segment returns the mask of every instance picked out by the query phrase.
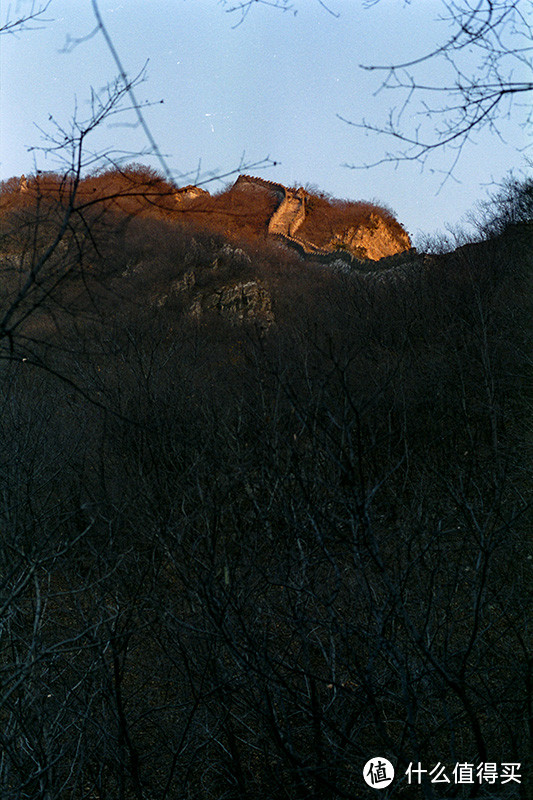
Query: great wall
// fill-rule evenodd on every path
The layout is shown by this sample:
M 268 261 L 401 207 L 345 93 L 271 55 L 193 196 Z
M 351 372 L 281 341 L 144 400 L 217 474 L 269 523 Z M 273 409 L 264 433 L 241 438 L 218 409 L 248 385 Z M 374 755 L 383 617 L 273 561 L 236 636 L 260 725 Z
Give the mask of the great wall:
M 303 188 L 287 188 L 283 184 L 248 175 L 240 174 L 228 192 L 250 192 L 252 207 L 254 193 L 267 193 L 270 205 L 275 200 L 275 206 L 267 222 L 267 235 L 294 249 L 304 258 L 330 263 L 335 260 L 354 261 L 376 261 L 408 251 L 411 247 L 409 237 L 399 224 L 380 213 L 378 208 L 371 212 L 364 221 L 332 228 L 328 241 L 318 244 L 312 241 L 313 234 L 309 235 L 309 225 L 305 226 L 306 220 L 311 220 L 312 231 L 313 213 L 309 210 L 315 197 Z M 188 212 L 196 203 L 211 197 L 210 193 L 195 184 L 178 188 L 172 187 L 171 195 L 180 211 Z M 19 192 L 26 195 L 41 194 L 41 181 L 46 180 L 46 174 L 26 178 L 23 174 L 19 181 Z M 124 191 L 124 197 L 139 195 L 139 191 L 147 198 L 151 191 L 145 191 L 142 182 L 136 186 L 134 181 L 135 192 Z M 63 181 L 57 184 L 55 191 L 68 193 L 71 186 Z M 83 181 L 77 195 L 83 195 Z M 163 196 L 156 191 L 153 197 Z
M 419 253 L 411 247 L 408 235 L 390 213 L 367 203 L 364 217 L 353 215 L 352 205 L 347 203 L 348 213 L 339 218 L 328 214 L 340 201 L 331 201 L 300 188 L 288 188 L 279 183 L 248 175 L 241 175 L 222 194 L 226 210 L 238 209 L 236 216 L 250 214 L 255 226 L 253 232 L 296 250 L 303 261 L 327 265 L 327 271 L 350 274 L 362 286 L 393 288 L 411 282 L 418 284 L 435 263 L 435 256 Z M 198 320 L 205 314 L 217 312 L 233 324 L 252 322 L 263 332 L 275 324 L 274 306 L 268 282 L 248 269 L 253 260 L 239 244 L 239 238 L 228 229 L 226 243 L 213 253 L 214 238 L 202 257 L 195 255 L 196 241 L 193 236 L 183 262 L 185 272 L 163 291 L 157 291 L 149 299 L 150 306 L 160 308 L 180 297 L 184 299 L 191 319 Z M 198 212 L 207 216 L 201 224 L 218 224 L 208 216 L 216 207 L 217 198 L 198 186 L 190 185 L 178 188 L 150 175 L 147 181 L 141 172 L 141 182 L 130 181 L 116 196 L 120 198 L 148 198 L 151 208 L 164 209 L 166 219 L 180 219 L 181 213 Z M 15 178 L 14 191 L 30 203 L 32 199 L 58 195 L 60 199 L 69 198 L 72 187 L 67 180 L 60 180 L 53 174 Z M 92 206 L 97 185 L 82 183 L 78 196 Z M 531 237 L 531 223 L 524 223 L 512 231 L 513 237 L 529 241 Z M 214 285 L 203 286 L 201 276 L 206 263 Z M 467 260 L 478 245 L 473 244 L 457 249 L 456 254 L 464 253 Z M 129 278 L 139 273 L 140 265 L 136 264 L 134 269 L 127 268 L 120 275 Z M 202 265 L 200 270 L 191 268 L 191 260 Z M 228 267 L 236 267 L 228 283 Z M 158 205 L 157 200 L 162 197 L 165 205 Z M 310 240 L 316 236 L 322 246 Z
M 393 235 L 387 223 L 377 214 L 370 214 L 370 225 L 356 227 L 344 232 L 337 233 L 332 244 L 326 248 L 318 246 L 305 237 L 297 235 L 306 220 L 308 199 L 312 196 L 302 187 L 295 189 L 288 188 L 281 184 L 256 177 L 242 174 L 238 177 L 231 190 L 264 191 L 276 197 L 279 202 L 268 223 L 268 235 L 273 237 L 297 250 L 302 256 L 325 262 L 342 259 L 351 261 L 353 257 L 376 261 L 386 257 L 405 252 L 412 247 L 407 233 L 403 232 L 403 236 Z M 195 186 L 188 186 L 179 190 L 175 196 L 177 202 L 182 203 L 186 200 L 193 200 L 208 192 Z
M 407 235 L 402 228 L 403 238 L 388 232 L 386 223 L 373 212 L 370 216 L 370 224 L 335 232 L 331 249 L 321 248 L 299 234 L 306 218 L 308 200 L 312 197 L 304 188 L 290 189 L 279 183 L 247 175 L 239 175 L 230 191 L 250 192 L 250 205 L 254 193 L 266 192 L 276 199 L 277 204 L 268 221 L 267 234 L 281 243 L 297 250 L 302 258 L 325 264 L 338 271 L 356 272 L 361 281 L 394 285 L 402 283 L 411 275 L 423 268 L 412 249 Z M 204 313 L 215 310 L 227 318 L 232 325 L 251 320 L 263 333 L 275 323 L 270 291 L 262 282 L 255 279 L 248 282 L 224 285 L 209 293 L 195 297 L 190 308 L 190 316 L 198 321 Z M 179 189 L 174 198 L 182 207 L 209 193 L 197 187 L 190 185 Z M 243 251 L 228 244 L 221 251 L 225 258 L 248 258 Z M 195 273 L 187 273 L 185 283 L 180 282 L 175 290 L 180 291 L 194 284 Z M 218 255 L 213 263 L 218 264 Z M 160 305 L 160 298 L 154 302 Z

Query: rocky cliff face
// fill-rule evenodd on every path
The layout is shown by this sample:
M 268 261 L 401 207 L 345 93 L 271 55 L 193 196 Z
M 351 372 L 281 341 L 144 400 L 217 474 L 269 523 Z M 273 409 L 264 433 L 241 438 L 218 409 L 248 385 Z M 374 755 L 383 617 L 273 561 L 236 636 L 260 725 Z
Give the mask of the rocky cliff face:
M 368 224 L 349 228 L 333 236 L 327 250 L 346 250 L 358 258 L 376 260 L 403 252 L 410 249 L 411 245 L 408 234 L 402 230 L 393 229 L 387 222 L 377 214 L 372 213 Z
M 212 250 L 210 263 L 198 268 L 187 269 L 180 277 L 169 284 L 166 292 L 155 294 L 151 300 L 152 307 L 162 308 L 177 298 L 181 299 L 189 317 L 199 322 L 206 319 L 211 314 L 219 315 L 232 325 L 249 323 L 265 331 L 275 323 L 270 290 L 262 280 L 253 276 L 252 263 L 249 255 L 240 248 L 225 244 L 219 249 Z M 197 241 L 193 238 L 186 262 L 194 262 L 199 254 Z M 223 277 L 220 272 L 229 269 L 235 272 L 235 278 L 228 280 L 228 276 Z M 139 273 L 139 266 L 122 276 Z M 206 273 L 210 276 L 210 285 L 205 285 Z M 239 279 L 239 273 L 249 277 Z
M 251 280 L 222 286 L 209 294 L 196 297 L 191 307 L 190 312 L 193 317 L 199 320 L 206 312 L 215 311 L 222 315 L 232 324 L 240 324 L 246 322 L 251 322 L 266 330 L 274 323 L 271 295 L 265 285 L 260 280 Z

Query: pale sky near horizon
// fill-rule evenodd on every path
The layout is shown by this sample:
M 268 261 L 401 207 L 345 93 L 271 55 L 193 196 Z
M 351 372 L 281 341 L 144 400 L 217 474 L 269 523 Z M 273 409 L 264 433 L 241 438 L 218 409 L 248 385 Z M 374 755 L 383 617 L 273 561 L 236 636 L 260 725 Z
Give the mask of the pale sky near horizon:
M 532 142 L 529 133 L 513 119 L 501 123 L 502 138 L 489 131 L 477 135 L 440 191 L 447 162 L 438 154 L 422 170 L 419 164 L 384 165 L 368 170 L 351 170 L 344 165 L 372 161 L 393 148 L 391 142 L 348 125 L 338 117 L 377 123 L 386 121 L 389 107 L 401 99 L 391 91 L 377 93 L 381 75 L 362 71 L 358 65 L 389 63 L 425 53 L 450 32 L 445 23 L 434 22 L 443 4 L 438 0 L 422 0 L 408 4 L 395 0 L 384 0 L 366 9 L 362 0 L 328 0 L 327 6 L 340 16 L 329 14 L 317 0 L 298 0 L 296 15 L 257 4 L 240 26 L 238 15 L 225 13 L 228 6 L 213 0 L 99 0 L 100 12 L 130 78 L 146 64 L 146 79 L 136 90 L 138 100 L 154 103 L 145 110 L 146 121 L 178 184 L 191 183 L 199 166 L 202 175 L 227 173 L 237 167 L 243 155 L 247 163 L 261 162 L 267 156 L 279 163 L 276 167 L 248 171 L 288 185 L 312 185 L 338 198 L 379 201 L 391 208 L 413 237 L 459 223 L 466 213 L 511 171 L 526 170 L 523 149 Z M 58 168 L 52 156 L 28 148 L 45 144 L 42 131 L 53 131 L 52 117 L 68 127 L 75 111 L 80 120 L 89 116 L 91 87 L 98 91 L 117 75 L 117 69 L 100 33 L 65 50 L 68 37 L 83 39 L 96 25 L 89 0 L 51 0 L 43 23 L 17 37 L 4 35 L 1 41 L 1 81 L 0 178 Z M 147 147 L 146 138 L 131 113 L 106 121 L 87 143 L 93 150 L 134 153 Z M 8 6 L 11 16 L 30 7 L 28 0 L 16 0 Z M 153 156 L 129 159 L 159 167 Z M 212 191 L 223 187 L 220 181 L 205 186 Z

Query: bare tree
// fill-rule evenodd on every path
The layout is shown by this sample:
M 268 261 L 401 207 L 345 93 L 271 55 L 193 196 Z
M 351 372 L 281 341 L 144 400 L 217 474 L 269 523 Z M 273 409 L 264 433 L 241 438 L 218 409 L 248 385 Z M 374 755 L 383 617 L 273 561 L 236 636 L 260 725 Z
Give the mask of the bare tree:
M 127 97 L 127 84 L 122 79 L 97 101 L 90 122 L 59 129 L 52 147 L 68 142 L 65 178 L 58 183 L 59 215 L 48 218 L 37 180 L 38 223 L 19 232 L 21 282 L 8 294 L 3 317 L 4 358 L 0 365 L 0 791 L 7 800 L 152 800 L 279 800 L 365 797 L 361 769 L 376 752 L 393 759 L 399 777 L 387 796 L 436 798 L 435 784 L 408 787 L 404 773 L 409 763 L 526 761 L 531 750 L 533 690 L 527 639 L 529 564 L 525 559 L 531 486 L 528 375 L 530 330 L 526 264 L 510 237 L 465 247 L 404 273 L 338 276 L 306 263 L 283 316 L 286 273 L 278 251 L 256 249 L 278 284 L 277 323 L 265 337 L 231 327 L 215 315 L 211 325 L 192 322 L 175 307 L 147 303 L 146 284 L 152 286 L 163 254 L 175 271 L 180 267 L 217 274 L 210 252 L 140 217 L 134 241 L 106 250 L 93 203 L 79 193 L 84 164 L 96 156 L 85 148 L 92 126 Z M 35 368 L 29 323 L 96 252 L 121 269 L 120 248 L 136 259 L 150 259 L 143 284 L 129 271 L 113 313 L 63 328 L 48 371 Z M 495 797 L 502 787 L 479 781 L 457 788 L 457 795 Z M 530 189 L 503 199 L 503 209 L 529 216 Z M 508 797 L 528 797 L 525 783 L 510 785 Z
M 46 23 L 49 22 L 44 16 L 50 4 L 50 0 L 41 3 L 37 3 L 32 0 L 29 10 L 22 14 L 16 14 L 13 18 L 10 14 L 12 8 L 8 7 L 4 21 L 0 26 L 0 34 L 6 34 L 15 35 L 22 32 L 39 29 Z
M 51 117 L 52 131 L 46 134 L 45 150 L 62 160 L 66 169 L 53 188 L 51 211 L 42 187 L 47 180 L 39 174 L 32 179 L 30 188 L 31 206 L 28 214 L 22 216 L 18 223 L 16 238 L 25 240 L 11 243 L 9 235 L 4 236 L 4 250 L 13 249 L 19 253 L 5 262 L 6 273 L 11 275 L 0 318 L 0 343 L 2 347 L 1 358 L 12 358 L 15 354 L 15 340 L 27 347 L 31 342 L 20 335 L 25 324 L 40 310 L 56 298 L 65 282 L 83 269 L 83 260 L 76 244 L 75 221 L 83 223 L 83 203 L 78 203 L 78 190 L 84 171 L 114 157 L 109 151 L 102 153 L 92 151 L 88 145 L 92 133 L 108 118 L 124 111 L 122 104 L 131 89 L 131 82 L 122 83 L 120 78 L 100 93 L 92 92 L 91 113 L 87 119 L 81 120 L 75 116 L 68 127 L 57 122 Z M 25 184 L 20 190 L 29 188 Z
M 533 220 L 533 179 L 529 178 L 522 179 L 511 174 L 504 179 L 499 187 L 490 194 L 488 199 L 479 203 L 476 211 L 472 213 L 472 221 L 481 234 L 486 238 L 504 233 L 509 230 L 516 230 L 516 226 L 524 226 L 524 244 L 527 245 L 526 234 Z M 527 247 L 523 255 L 527 255 Z
M 70 122 L 59 121 L 50 113 L 48 129 L 40 129 L 44 143 L 31 149 L 35 152 L 43 152 L 57 162 L 58 170 L 52 192 L 46 191 L 47 177 L 39 172 L 29 180 L 21 181 L 20 190 L 26 192 L 32 208 L 15 223 L 17 241 L 10 244 L 10 233 L 4 237 L 3 246 L 7 258 L 5 264 L 9 279 L 4 287 L 0 312 L 0 359 L 32 358 L 39 363 L 33 344 L 38 340 L 25 330 L 38 312 L 46 311 L 51 318 L 62 302 L 61 291 L 74 277 L 84 280 L 87 257 L 86 243 L 94 253 L 95 241 L 91 234 L 85 237 L 95 223 L 94 211 L 124 193 L 128 196 L 149 197 L 148 185 L 121 187 L 116 196 L 80 197 L 80 184 L 87 175 L 107 166 L 119 170 L 124 162 L 147 155 L 156 156 L 167 180 L 167 192 L 172 198 L 175 185 L 174 178 L 152 134 L 145 116 L 147 105 L 138 101 L 135 91 L 145 78 L 144 67 L 133 77 L 128 75 L 104 23 L 97 0 L 91 0 L 96 26 L 87 36 L 67 41 L 66 49 L 70 51 L 98 34 L 102 35 L 119 71 L 118 77 L 101 90 L 90 89 L 90 113 L 83 119 L 76 108 Z M 134 114 L 147 139 L 147 148 L 140 153 L 110 148 L 99 150 L 92 149 L 92 136 L 106 121 L 123 114 Z M 195 172 L 197 182 L 204 184 L 243 172 L 275 165 L 270 156 L 257 161 L 246 160 L 244 153 L 239 163 L 222 174 Z M 6 21 L 4 32 L 26 31 L 29 22 L 43 19 L 48 4 L 33 5 L 25 15 Z M 3 188 L 8 196 L 13 188 L 6 183 Z M 79 247 L 84 240 L 84 253 Z M 9 197 L 5 209 L 9 213 Z
M 532 123 L 531 108 L 526 99 L 533 89 L 533 53 L 532 40 L 533 28 L 528 0 L 442 0 L 439 19 L 453 31 L 437 48 L 401 63 L 361 65 L 362 69 L 384 75 L 380 91 L 392 91 L 399 99 L 390 109 L 387 122 L 380 124 L 364 120 L 357 122 L 345 119 L 350 124 L 365 130 L 391 137 L 399 147 L 368 166 L 389 162 L 416 161 L 424 163 L 435 150 L 451 154 L 447 174 L 452 172 L 465 146 L 477 131 L 486 128 L 496 135 L 500 135 L 501 122 L 512 114 L 526 128 Z M 439 71 L 444 66 L 451 79 L 445 82 L 435 82 L 431 76 L 432 70 Z M 371 0 L 366 6 L 375 6 L 381 0 Z
M 413 53 L 413 57 L 401 63 L 361 64 L 361 69 L 383 75 L 380 92 L 392 92 L 396 99 L 391 105 L 386 122 L 380 123 L 365 119 L 355 120 L 338 115 L 340 119 L 352 126 L 391 138 L 398 147 L 371 163 L 346 165 L 355 168 L 373 167 L 378 164 L 417 161 L 423 163 L 436 151 L 451 155 L 445 175 L 451 174 L 465 146 L 477 131 L 486 128 L 496 135 L 501 135 L 501 124 L 511 115 L 526 128 L 532 124 L 531 105 L 527 99 L 533 88 L 533 28 L 528 0 L 441 0 L 438 19 L 451 30 L 441 44 L 429 52 Z M 227 11 L 240 16 L 237 24 L 241 24 L 258 2 L 277 10 L 297 12 L 299 4 L 281 0 L 257 0 L 235 3 L 224 0 Z M 333 16 L 342 17 L 342 13 L 320 1 L 320 6 Z M 446 82 L 435 82 L 431 73 L 450 75 Z M 381 0 L 365 0 L 363 6 L 368 10 L 379 4 Z M 433 5 L 423 12 L 432 13 Z
M 287 0 L 238 0 L 238 3 L 233 0 L 222 0 L 222 5 L 224 6 L 227 13 L 241 15 L 235 27 L 237 27 L 244 22 L 253 7 L 257 5 L 263 5 L 269 8 L 285 12 L 289 11 L 296 16 L 298 9 L 297 3 Z M 340 17 L 341 14 L 332 9 L 331 4 L 325 2 L 325 0 L 316 0 L 319 5 L 326 11 L 333 16 Z

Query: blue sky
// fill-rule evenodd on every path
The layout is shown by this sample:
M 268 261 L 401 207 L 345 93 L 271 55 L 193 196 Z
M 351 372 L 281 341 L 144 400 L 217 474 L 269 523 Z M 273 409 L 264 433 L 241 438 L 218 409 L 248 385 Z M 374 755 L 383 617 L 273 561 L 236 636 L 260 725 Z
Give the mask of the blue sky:
M 329 14 L 317 0 L 295 1 L 296 15 L 256 4 L 241 26 L 238 15 L 226 13 L 229 5 L 212 0 L 99 0 L 100 11 L 129 76 L 137 74 L 147 62 L 145 81 L 137 88 L 137 99 L 154 103 L 145 112 L 147 122 L 178 183 L 190 183 L 199 166 L 203 175 L 225 173 L 237 167 L 243 155 L 247 162 L 259 162 L 269 155 L 279 166 L 253 173 L 287 184 L 312 185 L 335 196 L 355 200 L 374 200 L 390 206 L 413 237 L 458 223 L 467 211 L 512 169 L 523 170 L 527 132 L 511 119 L 501 122 L 502 139 L 490 131 L 477 135 L 462 156 L 452 178 L 441 187 L 446 162 L 441 154 L 421 169 L 419 164 L 384 165 L 368 170 L 351 170 L 344 165 L 375 160 L 392 147 L 389 141 L 345 124 L 338 115 L 355 121 L 385 122 L 390 106 L 400 100 L 391 92 L 379 92 L 380 74 L 361 71 L 359 64 L 397 62 L 426 52 L 448 34 L 447 23 L 435 21 L 442 7 L 442 0 L 418 0 L 407 5 L 399 0 L 383 0 L 367 8 L 361 0 L 328 0 L 328 6 L 340 16 Z M 118 74 L 101 34 L 72 48 L 64 48 L 69 37 L 84 38 L 95 26 L 90 0 L 51 0 L 44 24 L 17 36 L 1 37 L 1 89 L 0 174 L 3 179 L 40 169 L 57 169 L 58 163 L 32 147 L 44 145 L 42 131 L 54 131 L 50 115 L 62 125 L 68 125 L 75 111 L 80 120 L 89 115 L 91 87 L 98 91 Z M 147 142 L 131 113 L 104 123 L 87 144 L 98 152 L 136 152 L 146 148 Z M 11 16 L 30 7 L 26 0 L 11 3 Z M 156 161 L 148 156 L 134 159 L 157 167 Z M 426 76 L 435 81 L 447 76 L 433 73 Z M 222 183 L 216 182 L 205 188 L 221 188 Z

